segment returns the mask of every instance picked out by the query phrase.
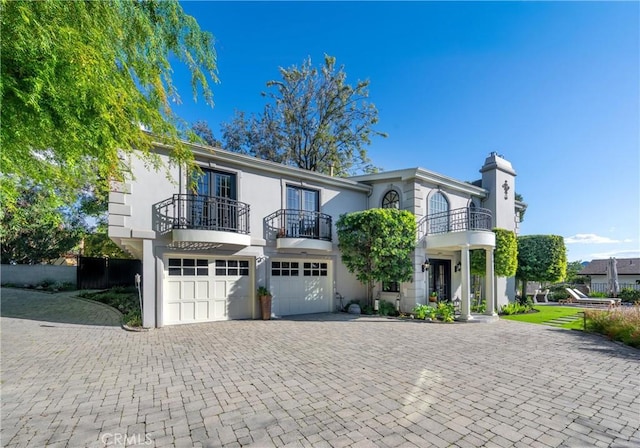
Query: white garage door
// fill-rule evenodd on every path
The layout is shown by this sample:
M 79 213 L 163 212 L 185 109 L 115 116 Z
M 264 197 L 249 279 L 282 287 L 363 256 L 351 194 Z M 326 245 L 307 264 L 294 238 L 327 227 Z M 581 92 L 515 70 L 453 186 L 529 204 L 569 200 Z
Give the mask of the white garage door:
M 178 257 L 170 257 L 166 261 L 165 284 L 163 306 L 163 324 L 168 325 L 183 323 L 204 322 L 222 320 L 252 318 L 252 288 L 250 264 L 250 260 L 246 259 Z
M 281 316 L 300 314 L 328 312 L 332 311 L 331 307 L 333 292 L 331 276 L 330 262 L 325 260 L 272 260 L 270 268 L 270 287 L 273 297 L 272 312 Z

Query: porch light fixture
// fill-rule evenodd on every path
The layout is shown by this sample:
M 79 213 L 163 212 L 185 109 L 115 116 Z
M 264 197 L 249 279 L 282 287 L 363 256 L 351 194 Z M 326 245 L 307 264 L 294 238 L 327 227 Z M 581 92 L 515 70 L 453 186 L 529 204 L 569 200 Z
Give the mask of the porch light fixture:
M 422 266 L 422 272 L 428 271 L 430 267 L 430 263 L 428 257 L 427 257 L 423 263 Z
M 460 261 L 455 265 L 454 269 L 456 273 L 457 272 L 461 271 L 461 262 Z

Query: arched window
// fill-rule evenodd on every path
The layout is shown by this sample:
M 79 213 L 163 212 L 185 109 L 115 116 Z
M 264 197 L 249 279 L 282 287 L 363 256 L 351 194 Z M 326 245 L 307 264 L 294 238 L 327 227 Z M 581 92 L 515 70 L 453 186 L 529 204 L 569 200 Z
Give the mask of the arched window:
M 389 208 L 400 209 L 400 200 L 398 192 L 394 190 L 389 190 L 384 196 L 382 200 L 382 208 Z
M 429 233 L 443 233 L 448 231 L 449 213 L 449 204 L 445 196 L 440 191 L 436 191 L 429 199 L 428 215 L 430 216 L 429 221 Z
M 475 202 L 474 200 L 470 200 L 469 207 L 468 206 L 467 216 L 468 226 L 467 230 L 474 230 L 478 228 L 479 221 L 478 216 L 476 212 L 477 207 Z

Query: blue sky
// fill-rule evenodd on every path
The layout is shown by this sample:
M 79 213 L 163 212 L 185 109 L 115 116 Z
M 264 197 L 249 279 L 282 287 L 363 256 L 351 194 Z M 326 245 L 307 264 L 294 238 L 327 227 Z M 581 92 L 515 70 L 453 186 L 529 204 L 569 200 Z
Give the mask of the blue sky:
M 190 122 L 205 120 L 219 138 L 221 122 L 231 121 L 235 110 L 261 113 L 266 81 L 279 78 L 278 68 L 301 64 L 308 55 L 319 65 L 325 53 L 336 57 L 353 84 L 360 79 L 370 79 L 370 100 L 379 109 L 379 130 L 389 134 L 388 139 L 375 138 L 367 151 L 374 164 L 386 170 L 419 166 L 462 180 L 476 180 L 485 158 L 492 150 L 504 155 L 517 171 L 516 190 L 529 205 L 520 234 L 555 234 L 564 236 L 570 261 L 612 257 L 640 257 L 640 2 L 303 2 L 182 2 L 184 10 L 215 36 L 220 83 L 213 85 L 215 108 L 193 101 L 185 70 L 176 66 L 173 78 L 183 98 L 175 113 Z

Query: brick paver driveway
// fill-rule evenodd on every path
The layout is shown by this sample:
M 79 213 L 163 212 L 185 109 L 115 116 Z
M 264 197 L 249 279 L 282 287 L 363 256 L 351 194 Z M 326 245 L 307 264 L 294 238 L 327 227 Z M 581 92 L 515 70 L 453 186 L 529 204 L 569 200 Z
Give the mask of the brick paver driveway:
M 79 323 L 75 318 L 64 320 L 64 307 L 52 312 L 56 317 L 48 323 L 38 311 L 56 296 L 33 294 L 22 299 L 24 313 L 17 313 L 15 300 L 2 318 L 2 446 L 8 446 L 210 446 L 416 446 L 583 447 L 640 445 L 640 352 L 594 336 L 543 326 L 504 321 L 491 324 L 435 324 L 326 314 L 279 321 L 239 321 L 169 327 L 144 333 L 131 333 L 114 326 Z M 28 309 L 38 315 L 30 320 Z M 89 313 L 102 313 L 99 306 Z

